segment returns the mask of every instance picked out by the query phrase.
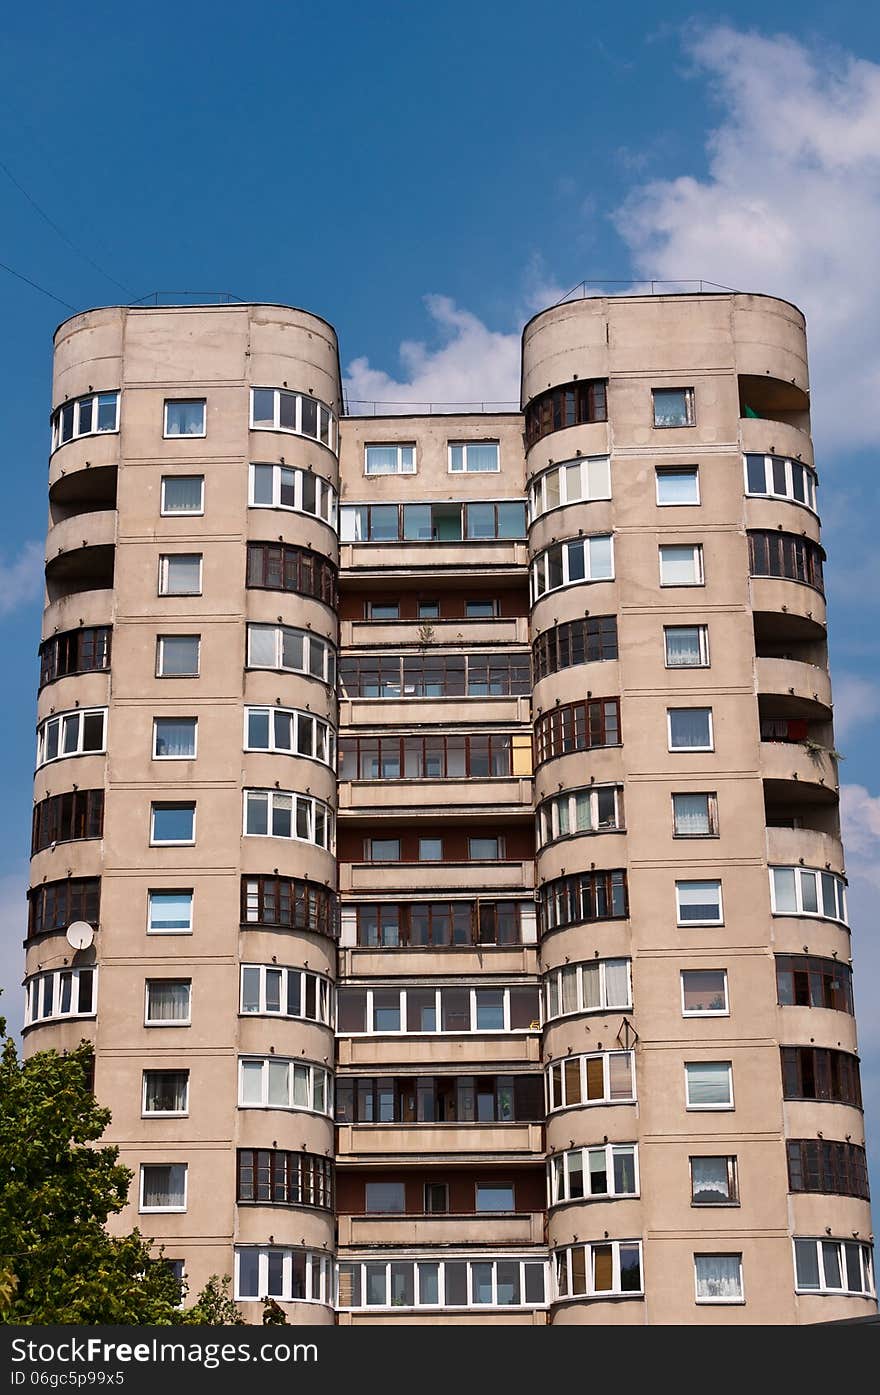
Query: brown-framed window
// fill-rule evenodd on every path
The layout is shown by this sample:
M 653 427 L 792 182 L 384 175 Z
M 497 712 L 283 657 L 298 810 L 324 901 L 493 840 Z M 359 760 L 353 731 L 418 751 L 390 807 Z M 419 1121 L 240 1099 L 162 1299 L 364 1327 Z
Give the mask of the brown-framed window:
M 54 635 L 40 645 L 40 688 L 65 676 L 86 672 L 109 670 L 110 664 L 112 627 L 84 627 Z
M 862 1100 L 858 1057 L 840 1050 L 812 1047 L 782 1046 L 781 1053 L 784 1098 L 837 1102 L 862 1108 Z
M 311 931 L 333 938 L 338 938 L 338 900 L 335 894 L 322 885 L 304 879 L 272 876 L 245 876 L 241 877 L 241 923 L 243 927 L 257 926 Z
M 528 652 L 484 654 L 427 654 L 398 656 L 382 655 L 347 655 L 339 660 L 339 677 L 343 697 L 394 698 L 464 696 L 497 696 L 528 695 L 531 690 L 530 662 Z
M 339 779 L 346 780 L 489 778 L 531 774 L 531 743 L 528 735 L 480 734 L 449 734 L 430 736 L 347 737 L 339 741 Z
M 445 1122 L 472 1124 L 543 1121 L 545 1114 L 543 1075 L 533 1074 L 486 1076 L 336 1077 L 336 1119 L 338 1123 L 398 1123 L 411 1124 Z
M 70 878 L 42 884 L 29 890 L 28 938 L 65 928 L 74 921 L 83 920 L 97 928 L 99 916 L 101 878 Z
M 786 1141 L 789 1187 L 791 1192 L 809 1192 L 852 1196 L 866 1200 L 870 1199 L 866 1153 L 863 1147 L 847 1142 L 819 1139 L 803 1139 Z
M 319 1155 L 275 1149 L 238 1149 L 237 1154 L 237 1202 L 244 1203 L 312 1207 L 332 1211 L 334 1190 L 334 1169 L 330 1160 Z
M 358 903 L 356 908 L 357 942 L 359 946 L 389 948 L 445 948 L 474 945 L 512 945 L 522 943 L 521 901 L 505 900 L 395 902 L 393 903 Z
M 321 600 L 334 609 L 337 604 L 337 567 L 328 559 L 315 551 L 281 543 L 255 542 L 247 544 L 247 587 L 291 592 Z
M 618 654 L 617 616 L 609 615 L 583 618 L 554 627 L 539 635 L 533 645 L 534 682 L 563 669 L 584 663 L 616 659 Z
M 539 892 L 539 924 L 542 935 L 563 926 L 615 918 L 626 918 L 628 913 L 627 878 L 625 869 L 611 871 L 575 873 L 557 878 L 543 884 Z
M 31 855 L 43 850 L 55 842 L 101 838 L 103 833 L 104 790 L 80 790 L 48 797 L 36 805 L 33 812 Z
M 527 449 L 548 434 L 574 425 L 607 420 L 607 380 L 589 380 L 571 383 L 551 389 L 536 396 L 525 408 L 525 439 Z
M 610 698 L 575 702 L 552 709 L 537 719 L 534 730 L 535 761 L 537 765 L 567 753 L 621 744 L 619 698 Z
M 834 1009 L 854 1015 L 852 972 L 850 966 L 837 960 L 806 955 L 776 955 L 777 1000 L 780 1005 L 793 1005 Z
M 821 546 L 808 538 L 784 532 L 764 530 L 748 531 L 750 574 L 754 577 L 777 577 L 800 581 L 823 592 L 823 564 L 825 553 Z

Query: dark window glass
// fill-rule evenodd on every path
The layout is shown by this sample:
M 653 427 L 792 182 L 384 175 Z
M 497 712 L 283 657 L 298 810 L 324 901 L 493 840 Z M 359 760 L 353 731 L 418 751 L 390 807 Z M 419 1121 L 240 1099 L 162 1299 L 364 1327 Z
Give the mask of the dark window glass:
M 607 420 L 606 385 L 602 380 L 577 382 L 554 388 L 535 397 L 527 406 L 525 412 L 525 434 L 527 449 L 549 433 L 572 425 Z
M 838 1102 L 861 1108 L 862 1104 L 858 1058 L 847 1052 L 822 1048 L 806 1047 L 781 1047 L 784 1099 L 807 1099 Z
M 243 876 L 241 880 L 241 922 L 243 926 L 260 925 L 283 928 L 310 930 L 334 938 L 338 937 L 338 904 L 336 896 L 324 886 L 301 879 L 269 876 Z
M 32 855 L 56 842 L 103 837 L 104 790 L 87 790 L 72 792 L 46 798 L 34 807 L 32 831 Z
M 330 560 L 313 551 L 279 543 L 249 543 L 247 551 L 247 587 L 287 591 L 319 599 L 334 608 L 337 603 L 337 569 Z
M 807 538 L 782 532 L 750 531 L 748 535 L 751 575 L 787 578 L 803 582 L 823 591 L 823 571 L 824 551 L 818 544 Z
M 617 621 L 615 616 L 600 616 L 581 619 L 557 626 L 541 634 L 533 643 L 533 662 L 535 682 L 560 670 L 584 663 L 618 658 Z

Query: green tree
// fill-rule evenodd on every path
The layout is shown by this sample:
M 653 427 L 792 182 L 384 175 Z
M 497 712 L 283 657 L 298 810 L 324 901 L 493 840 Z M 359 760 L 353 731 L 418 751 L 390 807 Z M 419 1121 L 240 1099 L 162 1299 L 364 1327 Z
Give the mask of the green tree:
M 229 1291 L 231 1280 L 229 1275 L 225 1275 L 221 1280 L 218 1275 L 212 1275 L 199 1295 L 194 1305 L 181 1315 L 181 1321 L 188 1324 L 213 1325 L 246 1325 Z

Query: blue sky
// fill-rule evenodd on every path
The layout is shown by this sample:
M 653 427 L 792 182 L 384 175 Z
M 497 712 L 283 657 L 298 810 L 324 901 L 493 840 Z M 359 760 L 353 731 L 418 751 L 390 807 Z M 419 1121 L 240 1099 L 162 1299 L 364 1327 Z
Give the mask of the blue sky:
M 153 4 L 147 9 L 96 2 L 85 10 L 49 3 L 6 12 L 0 63 L 0 261 L 55 294 L 67 307 L 0 269 L 0 371 L 5 400 L 6 486 L 0 528 L 0 624 L 4 632 L 7 725 L 6 796 L 0 809 L 0 979 L 10 991 L 3 1005 L 16 1022 L 28 844 L 52 331 L 73 310 L 162 291 L 207 290 L 307 306 L 337 326 L 352 398 L 443 400 L 516 398 L 519 331 L 524 318 L 578 282 L 633 277 L 691 277 L 791 297 L 808 313 L 816 438 L 828 572 L 837 735 L 842 764 L 863 1069 L 875 1182 L 880 1190 L 880 957 L 874 911 L 880 884 L 880 748 L 873 737 L 880 704 L 880 574 L 875 411 L 880 392 L 880 290 L 874 268 L 880 235 L 880 12 L 858 0 L 744 3 L 712 12 L 674 2 L 609 7 L 594 3 L 372 4 L 302 5 Z

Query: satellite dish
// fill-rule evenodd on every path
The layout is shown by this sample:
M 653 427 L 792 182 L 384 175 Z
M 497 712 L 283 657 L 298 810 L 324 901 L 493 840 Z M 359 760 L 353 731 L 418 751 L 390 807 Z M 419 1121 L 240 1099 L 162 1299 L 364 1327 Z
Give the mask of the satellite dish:
M 68 926 L 66 933 L 66 939 L 74 950 L 82 950 L 88 948 L 94 941 L 94 931 L 91 925 L 84 921 L 75 921 Z

